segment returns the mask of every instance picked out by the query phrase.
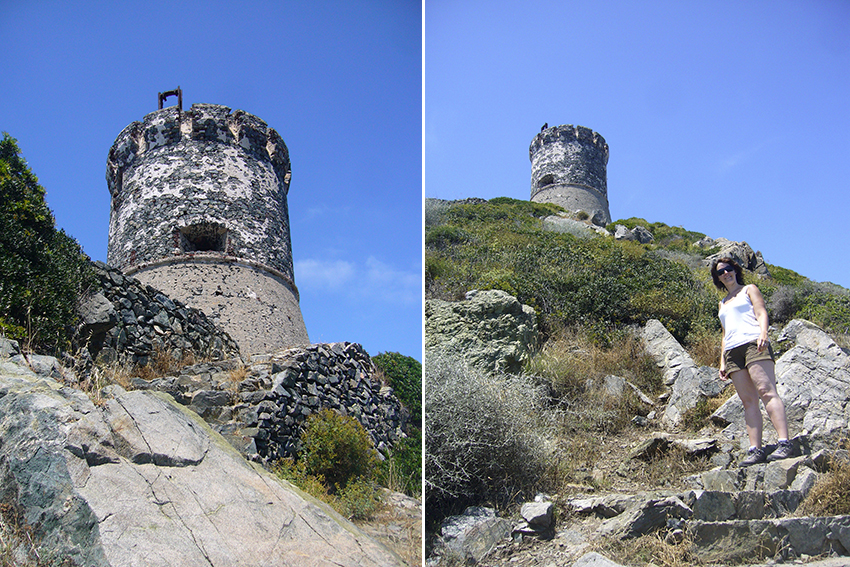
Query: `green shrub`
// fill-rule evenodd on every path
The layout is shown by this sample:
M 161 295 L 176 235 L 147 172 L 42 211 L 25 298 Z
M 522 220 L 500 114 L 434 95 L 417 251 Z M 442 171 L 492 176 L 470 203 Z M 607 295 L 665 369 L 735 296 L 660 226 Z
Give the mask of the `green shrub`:
M 302 447 L 299 458 L 307 475 L 323 479 L 330 491 L 341 490 L 352 480 L 358 477 L 372 478 L 377 461 L 377 457 L 371 441 L 362 425 L 355 419 L 338 413 L 328 409 L 324 409 L 308 418 L 301 435 Z
M 418 427 L 421 423 L 422 383 L 422 364 L 415 359 L 396 352 L 389 352 L 379 354 L 372 358 L 373 363 L 383 374 L 393 389 L 395 394 L 401 401 L 410 413 L 410 423 Z
M 716 317 L 717 294 L 702 274 L 681 263 L 660 257 L 647 247 L 634 242 L 619 242 L 603 238 L 584 240 L 565 234 L 542 231 L 540 218 L 560 210 L 543 204 L 500 198 L 484 204 L 453 205 L 446 212 L 439 239 L 426 237 L 426 293 L 429 298 L 456 300 L 472 289 L 502 289 L 537 310 L 544 340 L 554 328 L 590 324 L 611 327 L 643 323 L 652 318 L 659 319 L 681 342 L 695 329 L 720 329 Z M 442 242 L 450 227 L 462 229 L 469 237 L 465 242 L 455 241 L 449 247 L 439 247 L 427 243 Z M 667 227 L 671 234 L 681 233 L 697 240 L 700 234 Z
M 415 359 L 395 352 L 379 354 L 371 359 L 389 382 L 395 393 L 411 414 L 406 431 L 407 437 L 396 442 L 389 457 L 379 465 L 379 475 L 382 483 L 392 490 L 402 492 L 421 499 L 422 455 L 422 435 L 421 431 L 422 409 L 422 364 Z
M 422 497 L 422 454 L 423 450 L 421 429 L 416 428 L 412 430 L 407 438 L 398 440 L 387 458 L 378 465 L 378 476 L 381 484 L 394 491 L 401 492 L 419 499 Z
M 88 260 L 74 239 L 54 227 L 55 221 L 44 199 L 45 192 L 21 155 L 15 140 L 5 133 L 0 145 L 0 331 L 11 338 L 21 340 L 25 349 L 53 352 L 69 346 L 76 320 L 76 307 L 81 295 L 95 280 Z
M 375 482 L 367 480 L 361 477 L 357 477 L 340 490 L 336 496 L 339 505 L 337 509 L 348 518 L 358 520 L 367 520 L 373 517 L 375 513 L 380 507 L 382 502 L 380 488 Z

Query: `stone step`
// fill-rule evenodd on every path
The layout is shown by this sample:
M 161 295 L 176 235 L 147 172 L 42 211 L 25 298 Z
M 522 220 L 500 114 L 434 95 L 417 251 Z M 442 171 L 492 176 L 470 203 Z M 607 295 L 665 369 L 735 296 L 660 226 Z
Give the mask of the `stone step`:
M 771 519 L 718 521 L 714 522 L 693 520 L 687 522 L 687 530 L 695 546 L 695 553 L 705 563 L 735 563 L 755 557 L 760 558 L 814 556 L 826 554 L 845 556 L 850 555 L 850 516 L 830 516 L 826 517 L 792 517 Z
M 733 520 L 749 520 L 769 518 L 779 518 L 794 513 L 806 495 L 801 490 L 751 491 L 731 492 L 707 491 L 693 491 L 692 498 L 686 502 L 693 511 L 692 519 L 711 522 Z

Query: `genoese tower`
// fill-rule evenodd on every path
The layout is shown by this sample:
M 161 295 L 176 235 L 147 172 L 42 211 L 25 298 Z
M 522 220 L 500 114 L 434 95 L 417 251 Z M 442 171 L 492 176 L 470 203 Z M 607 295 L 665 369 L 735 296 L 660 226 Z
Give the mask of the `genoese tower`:
M 582 126 L 562 125 L 549 128 L 545 127 L 532 140 L 529 150 L 531 165 L 531 201 L 557 204 L 572 212 L 584 212 L 595 225 L 603 226 L 611 222 L 607 192 L 607 165 L 609 154 L 608 146 L 604 138 L 596 132 Z
M 273 352 L 282 348 L 309 344 L 294 279 L 287 199 L 291 173 L 288 150 L 279 134 L 256 116 L 220 105 L 193 104 L 190 110 L 182 111 L 182 93 L 179 89 L 159 95 L 159 110 L 146 115 L 142 122 L 133 122 L 119 134 L 108 155 L 106 176 L 111 197 L 111 208 L 107 263 L 187 304 L 202 310 L 233 337 L 244 354 Z M 180 98 L 177 106 L 162 108 L 163 100 L 174 93 Z

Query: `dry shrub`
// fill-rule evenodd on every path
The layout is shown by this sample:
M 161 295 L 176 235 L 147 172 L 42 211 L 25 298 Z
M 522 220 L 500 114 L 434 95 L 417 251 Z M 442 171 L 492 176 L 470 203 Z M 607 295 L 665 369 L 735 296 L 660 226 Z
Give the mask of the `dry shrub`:
M 441 354 L 430 352 L 426 354 L 425 375 L 425 488 L 426 508 L 430 524 L 469 505 L 485 503 L 503 506 L 513 502 L 516 498 L 533 496 L 535 490 L 546 490 L 555 447 L 549 440 L 554 439 L 559 416 L 550 406 L 546 391 L 529 378 L 506 375 L 491 375 Z
M 556 331 L 546 343 L 542 351 L 531 363 L 528 370 L 532 374 L 539 375 L 551 381 L 559 396 L 572 399 L 584 395 L 588 379 L 597 380 L 611 374 L 625 378 L 649 395 L 660 392 L 662 388 L 662 378 L 657 366 L 645 349 L 642 340 L 633 333 L 627 330 L 612 333 L 602 338 L 585 328 L 569 328 Z
M 813 516 L 822 516 L 845 515 L 850 514 L 850 462 L 833 458 L 830 462 L 828 471 L 820 477 L 799 508 L 800 513 Z

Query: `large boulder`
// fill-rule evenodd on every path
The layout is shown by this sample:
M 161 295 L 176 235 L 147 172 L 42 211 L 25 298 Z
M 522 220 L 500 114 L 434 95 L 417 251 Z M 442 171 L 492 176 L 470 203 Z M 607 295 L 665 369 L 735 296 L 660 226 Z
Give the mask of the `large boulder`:
M 709 239 L 711 246 L 719 246 L 721 251 L 705 258 L 704 264 L 709 267 L 715 260 L 724 257 L 729 257 L 733 259 L 743 268 L 765 277 L 770 275 L 762 256 L 761 252 L 756 252 L 745 242 L 737 242 L 722 238 L 714 240 Z M 704 240 L 697 244 L 703 243 L 704 246 L 709 244 Z
M 696 366 L 692 358 L 660 321 L 653 319 L 647 322 L 641 333 L 646 350 L 654 360 L 663 373 L 663 377 L 665 385 L 673 385 L 682 370 L 692 368 Z
M 795 345 L 776 362 L 777 390 L 784 403 L 788 420 L 789 434 L 805 436 L 813 443 L 808 450 L 829 447 L 829 440 L 846 433 L 850 420 L 850 356 L 841 349 L 828 334 L 809 322 L 795 319 L 787 325 L 779 337 L 780 341 L 792 341 Z M 732 397 L 711 416 L 714 421 L 726 427 L 725 431 L 728 437 L 746 437 L 742 405 L 739 398 Z M 776 438 L 772 427 L 765 427 L 765 436 L 769 441 Z
M 64 560 L 67 564 L 93 566 L 246 566 L 275 564 L 322 565 L 402 565 L 401 561 L 331 509 L 246 460 L 196 414 L 175 403 L 167 394 L 126 390 L 110 385 L 94 402 L 87 395 L 7 361 L 0 363 L 0 499 L 6 510 L 14 510 L 20 522 L 29 527 L 43 561 Z
M 470 364 L 489 371 L 518 372 L 537 347 L 538 335 L 536 315 L 532 307 L 522 304 L 514 297 L 501 290 L 469 291 L 464 301 L 452 302 L 437 300 L 427 300 L 425 308 L 425 348 L 455 354 L 463 358 Z

